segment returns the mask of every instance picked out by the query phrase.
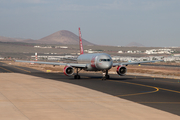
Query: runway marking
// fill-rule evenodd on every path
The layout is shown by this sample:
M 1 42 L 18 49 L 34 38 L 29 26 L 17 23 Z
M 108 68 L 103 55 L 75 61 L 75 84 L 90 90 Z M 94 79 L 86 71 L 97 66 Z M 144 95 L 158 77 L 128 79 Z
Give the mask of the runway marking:
M 120 81 L 109 80 L 107 81 L 119 82 L 123 83 L 136 85 L 146 87 L 153 88 L 157 90 L 145 92 L 137 93 L 130 94 L 120 95 L 115 95 L 119 97 L 120 96 L 126 96 L 139 95 L 145 94 L 154 93 L 159 91 L 159 88 L 157 87 L 146 85 L 135 83 L 128 82 Z
M 22 69 L 23 68 L 20 68 L 13 66 L 14 68 L 19 69 L 26 72 L 31 73 L 30 71 Z
M 106 81 L 109 81 L 118 82 L 130 84 L 141 86 L 148 87 L 156 89 L 155 91 L 151 91 L 138 93 L 131 94 L 119 95 L 115 95 L 118 96 L 126 96 L 139 95 L 145 94 L 158 92 L 159 90 L 163 90 L 176 93 L 180 94 L 180 91 L 172 90 L 164 88 L 156 87 L 157 86 L 152 86 L 141 84 L 128 82 L 122 81 L 108 80 Z M 129 77 L 132 78 L 134 77 Z M 89 76 L 88 78 L 90 78 Z
M 9 70 L 2 67 L 0 67 L 2 69 L 9 72 L 13 73 L 13 72 Z
M 173 90 L 164 88 L 156 87 L 159 88 L 161 90 L 170 91 L 171 92 L 180 93 L 180 91 Z M 138 85 L 142 85 L 144 84 L 140 84 L 134 83 Z M 153 87 L 155 86 L 150 86 Z M 145 84 L 145 86 L 146 86 L 146 85 Z
M 172 92 L 179 93 L 180 95 L 180 91 L 177 91 L 164 88 L 159 88 L 159 89 Z
M 147 86 L 148 87 L 157 88 L 159 92 L 159 89 L 162 90 L 168 91 L 176 93 L 180 93 L 180 91 L 171 90 L 169 89 L 163 88 L 152 86 L 145 85 L 141 84 L 128 82 L 124 82 L 124 83 L 133 84 L 141 86 Z M 122 82 L 124 81 L 119 81 Z
M 162 90 L 168 91 L 176 93 L 180 93 L 180 91 L 173 90 L 164 88 L 156 87 Z M 144 84 L 140 84 L 134 83 L 138 85 L 142 85 Z M 166 81 L 158 80 L 159 81 L 165 82 Z M 150 87 L 154 87 L 156 86 L 152 86 Z M 120 82 L 122 82 L 121 80 Z M 130 83 L 129 81 L 128 83 Z M 174 81 L 173 83 L 175 83 Z

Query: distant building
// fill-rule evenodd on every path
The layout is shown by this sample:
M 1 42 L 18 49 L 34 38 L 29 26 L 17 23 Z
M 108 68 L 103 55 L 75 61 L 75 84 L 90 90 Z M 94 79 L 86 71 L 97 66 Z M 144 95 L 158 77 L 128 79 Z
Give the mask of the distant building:
M 150 50 L 146 50 L 145 53 L 148 54 L 170 54 L 174 52 L 173 50 L 169 49 L 152 49 Z
M 118 51 L 118 53 L 123 53 L 123 51 Z
M 33 46 L 36 48 L 44 48 L 42 49 L 47 48 L 53 48 L 50 46 Z
M 91 49 L 87 50 L 84 50 L 84 52 L 91 53 L 97 53 L 99 51 L 94 51 Z
M 55 48 L 67 49 L 69 47 L 65 46 L 55 46 Z
M 43 55 L 45 56 L 41 55 L 36 56 L 38 57 L 38 60 L 61 60 L 67 58 L 77 58 L 77 56 L 68 55 L 62 56 L 47 56 Z M 30 57 L 34 59 L 35 57 L 37 57 L 33 55 L 33 56 Z
M 173 61 L 177 62 L 180 61 L 180 56 L 170 56 L 166 57 L 162 56 L 156 56 L 142 57 L 130 57 L 126 56 L 128 57 L 117 56 L 113 56 L 112 59 L 114 61 L 123 61 L 121 62 L 128 61 L 145 61 L 158 60 L 162 60 L 162 58 L 165 62 L 169 62 Z
M 127 53 L 136 53 L 134 54 L 138 53 L 142 53 L 142 51 L 137 50 L 135 51 L 127 51 Z

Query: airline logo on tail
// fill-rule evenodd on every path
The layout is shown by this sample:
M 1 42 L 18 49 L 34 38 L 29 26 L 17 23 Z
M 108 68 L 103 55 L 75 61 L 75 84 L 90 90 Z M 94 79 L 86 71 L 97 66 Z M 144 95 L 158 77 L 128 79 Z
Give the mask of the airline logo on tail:
M 81 34 L 80 27 L 79 28 L 79 40 L 80 50 L 80 54 L 84 54 L 82 42 Z

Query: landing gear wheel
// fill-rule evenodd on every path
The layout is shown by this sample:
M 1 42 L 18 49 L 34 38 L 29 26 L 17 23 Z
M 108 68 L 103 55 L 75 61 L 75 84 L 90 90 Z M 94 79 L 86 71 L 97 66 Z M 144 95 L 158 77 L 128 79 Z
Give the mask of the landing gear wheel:
M 104 78 L 103 76 L 102 81 L 106 80 L 105 76 Z
M 80 75 L 74 75 L 74 79 L 80 79 Z
M 74 75 L 74 79 L 80 79 L 80 75 L 78 75 L 79 71 L 78 72 L 78 68 L 76 68 L 76 74 Z M 80 71 L 82 70 L 81 68 Z
M 106 75 L 105 78 L 108 79 L 111 77 L 108 75 Z
M 80 75 L 77 75 L 77 79 L 80 79 Z
M 103 75 L 102 80 L 105 80 L 110 78 L 110 76 L 108 74 L 108 70 L 104 71 L 103 70 Z
M 74 75 L 74 79 L 77 79 L 77 75 Z

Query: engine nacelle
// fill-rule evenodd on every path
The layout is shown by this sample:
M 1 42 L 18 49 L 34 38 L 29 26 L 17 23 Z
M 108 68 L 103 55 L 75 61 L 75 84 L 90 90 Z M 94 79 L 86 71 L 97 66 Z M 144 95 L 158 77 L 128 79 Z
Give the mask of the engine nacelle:
M 117 68 L 117 72 L 120 76 L 124 76 L 127 71 L 127 68 L 124 66 L 118 66 Z
M 70 76 L 73 75 L 74 71 L 73 67 L 69 66 L 65 66 L 63 70 L 63 71 L 66 76 Z

